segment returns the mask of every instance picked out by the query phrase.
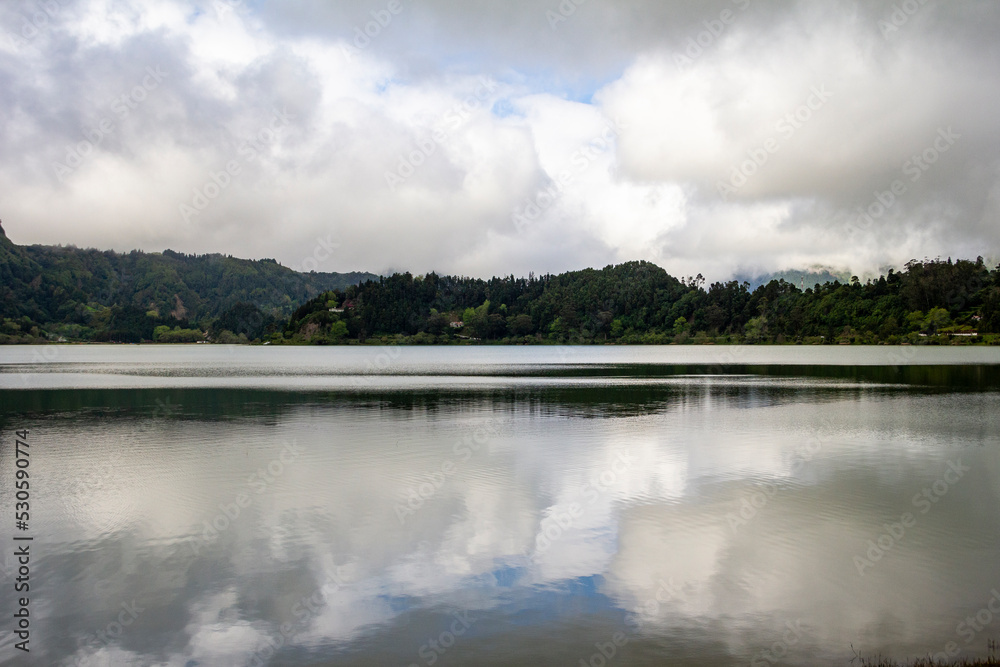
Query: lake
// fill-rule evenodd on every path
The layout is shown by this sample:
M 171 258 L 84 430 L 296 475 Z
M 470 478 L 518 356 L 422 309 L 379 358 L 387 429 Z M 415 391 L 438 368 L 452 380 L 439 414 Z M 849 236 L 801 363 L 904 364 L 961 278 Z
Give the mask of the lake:
M 0 347 L 0 505 L 3 509 L 0 663 L 16 665 L 391 665 L 424 667 L 458 665 L 846 665 L 856 650 L 907 658 L 949 652 L 961 658 L 983 656 L 1000 629 L 1000 349 L 980 347 L 602 347 L 296 348 L 193 345 Z M 15 543 L 14 536 L 31 536 L 30 655 L 15 650 Z M 25 429 L 30 447 L 30 529 L 14 530 L 16 433 Z

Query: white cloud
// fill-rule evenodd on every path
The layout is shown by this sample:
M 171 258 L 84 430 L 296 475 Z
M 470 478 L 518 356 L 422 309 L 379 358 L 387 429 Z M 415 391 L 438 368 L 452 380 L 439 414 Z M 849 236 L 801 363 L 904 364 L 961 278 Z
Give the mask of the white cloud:
M 761 2 L 740 10 L 740 3 L 629 3 L 627 12 L 588 2 L 554 32 L 544 19 L 548 4 L 528 1 L 502 9 L 490 4 L 409 3 L 365 49 L 344 53 L 370 12 L 294 1 L 279 15 L 242 4 L 221 13 L 211 4 L 163 0 L 139 4 L 81 0 L 58 13 L 32 39 L 21 39 L 23 12 L 7 7 L 0 16 L 7 33 L 0 140 L 11 159 L 0 171 L 5 226 L 15 242 L 226 253 L 299 265 L 320 238 L 336 237 L 342 248 L 321 270 L 431 270 L 479 275 L 558 271 L 646 258 L 674 272 L 723 279 L 748 266 L 762 271 L 816 265 L 843 267 L 861 273 L 924 255 L 996 254 L 1000 238 L 991 201 L 1000 128 L 993 113 L 998 58 L 986 35 L 1000 17 L 983 4 L 930 5 L 886 40 L 877 25 L 891 4 L 814 6 Z M 951 126 L 963 138 L 875 224 L 851 237 L 846 228 L 902 172 L 904 161 L 932 145 L 938 130 Z M 178 210 L 235 158 L 241 172 L 203 211 L 184 219 Z M 115 129 L 61 182 L 54 169 L 106 117 Z M 735 18 L 691 63 L 679 67 L 675 57 L 727 8 Z M 122 118 L 111 104 L 143 81 L 147 67 L 161 67 L 167 78 Z M 767 160 L 725 201 L 717 189 L 773 139 L 777 144 Z M 249 158 L 239 152 L 245 140 L 261 132 L 277 108 L 294 118 Z M 570 178 L 529 225 L 516 226 L 511 216 L 568 173 Z M 814 101 L 801 128 L 777 123 Z M 426 158 L 414 152 L 440 127 L 445 134 Z M 605 147 L 599 139 L 607 122 L 623 123 Z M 485 79 L 496 85 L 479 99 L 470 98 Z M 390 188 L 385 173 L 406 173 L 414 172 Z M 815 105 L 819 88 L 832 95 Z

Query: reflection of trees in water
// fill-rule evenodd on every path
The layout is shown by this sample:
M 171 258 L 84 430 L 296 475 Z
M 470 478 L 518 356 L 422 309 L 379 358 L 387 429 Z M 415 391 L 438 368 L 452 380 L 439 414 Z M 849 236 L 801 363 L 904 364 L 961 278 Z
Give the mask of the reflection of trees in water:
M 674 366 L 626 365 L 541 369 L 531 376 L 497 377 L 497 383 L 477 387 L 466 384 L 453 388 L 406 388 L 391 390 L 354 384 L 350 389 L 327 391 L 274 391 L 258 389 L 87 389 L 4 392 L 4 411 L 9 415 L 43 415 L 47 418 L 98 421 L 112 416 L 147 420 L 176 419 L 237 419 L 272 420 L 303 405 L 394 410 L 438 410 L 522 404 L 536 405 L 573 414 L 612 415 L 642 414 L 683 405 L 693 405 L 706 396 L 744 403 L 748 407 L 796 400 L 807 390 L 811 400 L 837 400 L 854 391 L 981 391 L 1000 387 L 1000 365 L 904 366 L 810 366 L 682 365 Z M 808 385 L 817 380 L 838 381 L 832 384 Z M 561 379 L 576 382 L 576 386 L 555 384 Z M 533 384 L 530 377 L 539 377 L 541 381 Z

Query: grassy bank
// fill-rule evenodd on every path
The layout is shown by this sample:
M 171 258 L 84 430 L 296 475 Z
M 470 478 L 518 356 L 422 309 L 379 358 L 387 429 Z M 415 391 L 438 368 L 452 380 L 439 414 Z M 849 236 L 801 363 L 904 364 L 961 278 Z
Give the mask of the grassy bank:
M 949 659 L 947 652 L 922 658 L 918 658 L 908 662 L 902 662 L 879 655 L 873 656 L 863 656 L 855 649 L 855 656 L 850 663 L 860 665 L 860 667 L 966 667 L 992 666 L 1000 665 L 1000 642 L 993 640 L 987 641 L 988 657 L 975 659 L 971 658 L 964 658 L 960 660 Z M 949 647 L 953 653 L 957 650 L 957 646 L 952 643 Z

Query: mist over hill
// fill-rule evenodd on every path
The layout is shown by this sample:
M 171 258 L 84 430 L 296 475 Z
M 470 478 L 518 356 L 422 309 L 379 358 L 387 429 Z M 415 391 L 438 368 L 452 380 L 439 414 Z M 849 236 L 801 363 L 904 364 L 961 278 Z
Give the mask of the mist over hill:
M 782 280 L 803 289 L 812 288 L 837 281 L 849 284 L 851 276 L 850 271 L 839 271 L 829 268 L 816 268 L 803 270 L 790 270 L 768 273 L 739 272 L 734 279 L 738 282 L 748 282 L 752 291 L 775 280 Z

